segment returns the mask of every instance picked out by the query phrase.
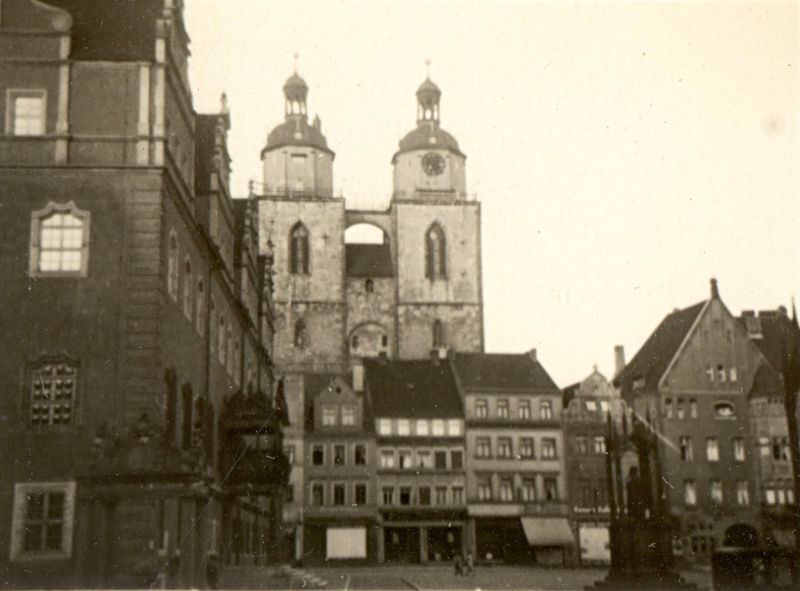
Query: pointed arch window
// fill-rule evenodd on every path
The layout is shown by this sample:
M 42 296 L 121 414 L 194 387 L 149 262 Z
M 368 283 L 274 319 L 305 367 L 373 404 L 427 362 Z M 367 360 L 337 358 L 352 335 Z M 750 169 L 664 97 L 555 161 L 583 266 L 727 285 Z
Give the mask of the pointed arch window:
M 309 275 L 309 235 L 308 231 L 302 222 L 298 222 L 291 230 L 290 235 L 289 263 L 291 274 L 298 275 Z
M 202 278 L 198 278 L 196 293 L 195 318 L 195 326 L 197 333 L 203 337 L 205 330 L 205 285 Z
M 178 264 L 178 243 L 175 231 L 173 230 L 169 233 L 168 244 L 168 258 L 167 281 L 167 285 L 168 293 L 173 300 L 177 301 L 178 295 L 178 277 L 179 273 Z
M 438 223 L 434 223 L 428 230 L 425 237 L 426 267 L 426 277 L 433 280 L 438 279 L 443 279 L 447 277 L 446 258 L 446 240 L 444 232 L 442 228 Z
M 190 257 L 186 256 L 184 263 L 183 301 L 183 310 L 186 317 L 191 321 L 192 317 L 193 290 L 192 271 L 192 265 Z
M 307 346 L 308 342 L 307 326 L 303 319 L 299 319 L 295 324 L 294 331 L 294 346 L 299 349 L 303 349 Z
M 88 271 L 89 224 L 90 220 L 89 212 L 81 210 L 72 202 L 61 204 L 50 202 L 46 207 L 32 213 L 31 222 L 29 271 L 32 276 L 86 276 Z
M 433 322 L 432 329 L 432 344 L 434 348 L 440 348 L 445 346 L 445 342 L 444 327 L 442 322 L 438 318 Z

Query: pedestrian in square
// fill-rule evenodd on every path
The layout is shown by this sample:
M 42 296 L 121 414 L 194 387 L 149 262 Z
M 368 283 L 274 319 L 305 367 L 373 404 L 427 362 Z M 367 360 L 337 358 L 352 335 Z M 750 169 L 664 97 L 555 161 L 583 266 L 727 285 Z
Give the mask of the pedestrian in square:
M 462 556 L 457 553 L 454 558 L 454 572 L 455 576 L 464 575 L 463 567 L 463 563 Z
M 473 575 L 474 573 L 474 561 L 473 556 L 471 552 L 467 552 L 466 562 L 466 566 L 465 570 L 467 575 Z

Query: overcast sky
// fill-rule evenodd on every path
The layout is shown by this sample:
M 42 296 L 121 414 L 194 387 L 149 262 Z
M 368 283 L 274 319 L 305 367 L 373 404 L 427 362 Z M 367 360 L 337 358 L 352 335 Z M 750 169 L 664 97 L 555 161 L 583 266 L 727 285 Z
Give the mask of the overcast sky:
M 221 91 L 227 92 L 232 115 L 231 145 L 236 196 L 246 196 L 248 179 L 261 180 L 260 156 L 268 131 L 283 120 L 282 85 L 293 69 L 293 53 L 300 53 L 298 69 L 309 85 L 309 114 L 319 113 L 329 145 L 336 153 L 334 168 L 336 193 L 342 192 L 349 207 L 386 207 L 391 193 L 391 158 L 401 137 L 415 126 L 415 90 L 425 77 L 425 59 L 432 59 L 431 78 L 442 88 L 441 121 L 467 155 L 467 189 L 481 200 L 483 217 L 483 271 L 487 351 L 517 352 L 536 347 L 543 364 L 561 387 L 585 377 L 596 363 L 607 376 L 613 373 L 613 345 L 624 344 L 629 360 L 666 313 L 707 298 L 709 277 L 718 277 L 722 298 L 731 310 L 776 308 L 800 293 L 800 164 L 798 125 L 800 102 L 800 58 L 797 2 L 654 3 L 586 2 L 347 1 L 187 0 L 186 17 L 192 42 L 191 79 L 197 111 L 216 112 Z

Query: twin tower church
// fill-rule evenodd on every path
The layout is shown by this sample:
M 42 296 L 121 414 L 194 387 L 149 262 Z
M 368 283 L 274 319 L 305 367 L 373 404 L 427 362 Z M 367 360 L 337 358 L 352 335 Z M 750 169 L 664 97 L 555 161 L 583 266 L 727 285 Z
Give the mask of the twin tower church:
M 266 146 L 262 151 L 264 196 L 260 197 L 261 251 L 271 250 L 274 256 L 274 359 L 280 373 L 343 373 L 363 358 L 383 356 L 400 359 L 420 359 L 447 348 L 465 352 L 482 352 L 484 345 L 481 273 L 480 204 L 466 196 L 465 157 L 455 138 L 440 126 L 440 89 L 428 78 L 417 88 L 417 126 L 402 138 L 391 160 L 393 168 L 393 192 L 387 210 L 347 209 L 343 198 L 333 196 L 334 151 L 329 147 L 318 116 L 309 123 L 307 107 L 308 85 L 296 72 L 284 84 L 285 120 L 268 134 Z M 348 240 L 348 229 L 365 224 L 378 228 L 383 238 L 367 243 Z

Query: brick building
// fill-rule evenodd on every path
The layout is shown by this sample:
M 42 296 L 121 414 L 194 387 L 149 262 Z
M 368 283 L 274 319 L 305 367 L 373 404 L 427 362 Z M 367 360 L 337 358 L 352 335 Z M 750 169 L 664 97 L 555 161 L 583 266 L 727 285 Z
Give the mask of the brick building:
M 463 408 L 452 367 L 448 359 L 433 355 L 430 359 L 413 361 L 380 359 L 365 361 L 365 390 L 372 410 L 377 448 L 376 488 L 378 492 L 379 527 L 377 559 L 382 562 L 429 562 L 448 561 L 465 548 L 466 505 L 464 463 L 465 444 Z
M 4 0 L 0 7 L 0 193 L 2 229 L 0 315 L 7 346 L 0 361 L 2 431 L 0 453 L 6 459 L 0 493 L 0 581 L 9 586 L 145 586 L 167 571 L 178 584 L 201 586 L 207 557 L 216 553 L 224 564 L 263 561 L 274 549 L 286 467 L 280 452 L 282 407 L 274 404 L 271 356 L 271 297 L 263 269 L 271 263 L 259 256 L 255 203 L 231 201 L 226 140 L 231 118 L 225 104 L 217 114 L 196 115 L 187 81 L 188 37 L 183 24 L 181 0 Z
M 290 478 L 294 493 L 291 502 L 286 503 L 283 514 L 289 537 L 295 539 L 295 556 L 300 559 L 304 545 L 302 508 L 307 505 L 308 479 L 308 449 L 303 417 L 309 383 L 317 383 L 315 375 L 349 377 L 352 366 L 379 355 L 392 359 L 428 359 L 431 350 L 483 351 L 483 313 L 480 256 L 480 204 L 466 195 L 465 158 L 455 138 L 440 125 L 440 90 L 428 79 L 417 90 L 417 126 L 402 139 L 393 158 L 393 193 L 386 210 L 347 210 L 344 199 L 333 194 L 334 151 L 328 145 L 319 116 L 308 121 L 308 84 L 295 72 L 282 87 L 285 99 L 284 121 L 269 132 L 261 157 L 263 164 L 263 194 L 259 196 L 262 252 L 274 252 L 275 306 L 274 354 L 277 374 L 284 379 L 291 424 L 284 432 L 286 445 L 295 452 Z M 364 239 L 365 228 L 374 235 Z
M 565 388 L 563 392 L 563 422 L 566 453 L 567 486 L 572 526 L 579 546 L 579 559 L 581 564 L 609 563 L 610 559 L 609 535 L 610 513 L 608 490 L 606 437 L 609 412 L 616 422 L 621 421 L 623 414 L 623 402 L 618 392 L 596 368 L 582 381 Z M 622 361 L 619 370 L 625 365 Z
M 791 332 L 797 330 L 797 326 L 788 316 L 786 309 L 782 307 L 776 310 L 743 311 L 740 320 L 752 341 L 756 344 L 768 360 L 771 367 L 762 366 L 757 373 L 751 400 L 751 428 L 755 445 L 757 479 L 762 506 L 762 525 L 766 543 L 792 548 L 795 543 L 793 531 L 797 506 L 794 483 L 786 399 L 783 378 L 779 373 L 787 362 L 788 350 L 792 343 Z M 800 343 L 800 339 L 795 339 L 794 343 Z
M 669 511 L 675 521 L 674 551 L 688 562 L 707 562 L 713 548 L 730 545 L 757 545 L 764 537 L 761 509 L 762 493 L 758 486 L 758 450 L 752 429 L 751 407 L 759 398 L 771 396 L 775 370 L 738 320 L 729 311 L 720 298 L 716 282 L 712 279 L 710 296 L 707 300 L 667 315 L 614 381 L 625 399 L 642 416 L 649 412 L 660 434 L 658 451 L 663 476 L 670 485 L 666 487 Z
M 565 449 L 561 421 L 562 408 L 560 391 L 537 359 L 535 350 L 524 354 L 455 353 L 453 363 L 463 402 L 466 421 L 466 499 L 469 517 L 467 546 L 477 559 L 483 561 L 530 562 L 552 565 L 571 561 L 575 543 L 567 521 L 567 495 L 565 473 Z

